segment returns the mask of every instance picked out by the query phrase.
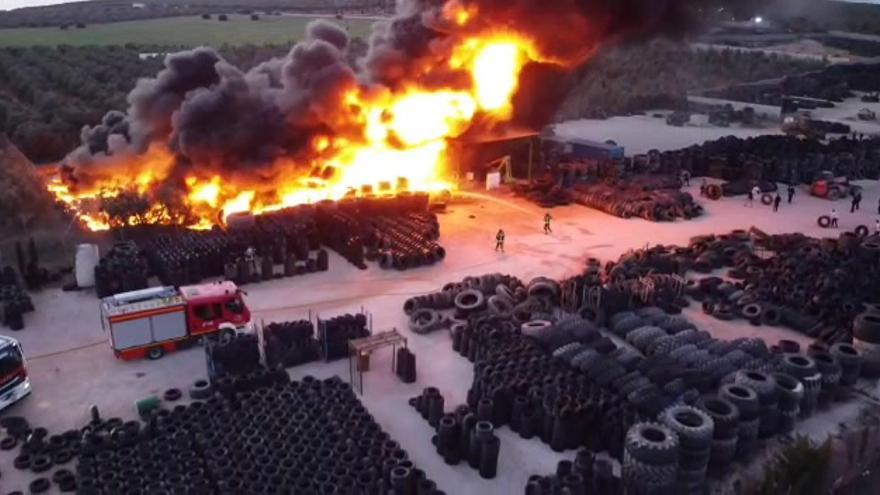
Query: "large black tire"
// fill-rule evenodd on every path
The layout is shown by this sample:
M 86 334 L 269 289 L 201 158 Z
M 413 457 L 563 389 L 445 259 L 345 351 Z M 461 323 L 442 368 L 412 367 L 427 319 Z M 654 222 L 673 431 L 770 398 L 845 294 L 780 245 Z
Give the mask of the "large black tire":
M 714 438 L 719 439 L 727 439 L 737 436 L 739 418 L 740 416 L 739 409 L 731 402 L 725 399 L 715 396 L 704 396 L 697 402 L 697 406 L 712 418 L 715 425 L 714 434 Z
M 196 379 L 193 383 L 189 390 L 189 394 L 192 399 L 202 400 L 210 398 L 212 394 L 211 383 L 206 379 Z
M 625 452 L 633 459 L 642 463 L 652 465 L 677 465 L 678 457 L 679 439 L 675 432 L 662 424 L 650 422 L 635 423 L 627 433 L 625 439 Z
M 742 370 L 737 372 L 734 378 L 734 383 L 745 386 L 753 390 L 758 394 L 759 402 L 763 405 L 773 404 L 777 402 L 777 385 L 774 378 L 770 375 L 759 371 L 751 370 Z
M 828 228 L 831 224 L 831 220 L 830 216 L 824 215 L 822 215 L 818 217 L 817 222 L 820 227 L 824 228 Z
M 741 421 L 748 421 L 757 418 L 760 410 L 760 404 L 758 394 L 752 389 L 742 385 L 736 384 L 724 384 L 719 389 L 718 394 L 720 398 L 727 400 L 735 405 L 739 411 Z
M 476 289 L 467 289 L 457 294 L 454 301 L 456 309 L 463 315 L 469 315 L 483 308 L 487 302 L 482 292 Z
M 722 196 L 722 187 L 716 184 L 708 184 L 705 191 L 705 195 L 708 199 L 715 200 L 719 200 Z
M 427 308 L 416 309 L 410 316 L 409 325 L 412 331 L 417 334 L 426 334 L 436 329 L 441 322 L 441 315 L 435 310 Z
M 867 226 L 863 225 L 858 225 L 854 230 L 855 234 L 860 237 L 867 237 L 869 234 L 869 230 Z
M 858 314 L 853 322 L 853 336 L 861 341 L 871 343 L 880 344 L 880 314 L 869 312 Z
M 814 375 L 817 373 L 818 369 L 814 360 L 810 357 L 798 354 L 785 354 L 782 358 L 780 370 L 793 376 L 799 379 Z
M 714 423 L 710 416 L 703 411 L 691 406 L 683 405 L 676 405 L 665 409 L 659 416 L 658 420 L 678 435 L 681 447 L 690 450 L 702 450 L 710 448 L 714 432 Z
M 766 193 L 761 195 L 761 203 L 765 205 L 770 205 L 773 203 L 774 197 L 770 194 Z

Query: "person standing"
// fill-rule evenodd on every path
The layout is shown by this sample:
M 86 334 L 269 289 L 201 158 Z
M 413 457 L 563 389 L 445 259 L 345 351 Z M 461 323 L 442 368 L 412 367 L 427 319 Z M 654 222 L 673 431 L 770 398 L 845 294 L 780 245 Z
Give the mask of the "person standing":
M 851 202 L 851 213 L 854 213 L 855 211 L 860 209 L 861 193 L 857 191 L 853 193 L 853 194 Z
M 774 212 L 778 212 L 779 206 L 781 202 L 781 197 L 779 193 L 777 192 L 773 201 L 773 208 Z
M 547 212 L 544 217 L 544 233 L 546 234 L 550 234 L 552 233 L 551 224 L 552 217 L 549 212 Z
M 498 251 L 504 252 L 504 248 L 505 234 L 503 230 L 501 229 L 500 228 L 496 235 L 496 246 L 495 250 Z
M 257 273 L 256 256 L 256 251 L 253 246 L 249 246 L 245 252 L 245 260 L 249 268 L 251 276 L 253 276 Z
M 876 219 L 875 222 L 875 227 L 874 234 L 876 235 L 880 235 L 880 219 Z
M 689 171 L 685 170 L 684 169 L 681 173 L 681 180 L 684 185 L 688 187 L 690 186 L 690 178 L 691 176 Z
M 795 189 L 793 185 L 789 183 L 787 191 L 788 195 L 788 204 L 791 204 L 794 196 L 795 194 Z
M 708 185 L 707 180 L 703 178 L 700 185 L 700 196 L 702 197 L 706 195 L 706 190 Z
M 835 208 L 832 208 L 830 214 L 831 224 L 830 222 L 830 227 L 837 228 L 838 226 L 838 215 Z
M 754 195 L 753 191 L 749 190 L 747 193 L 747 197 L 746 201 L 745 206 L 749 207 L 753 207 Z

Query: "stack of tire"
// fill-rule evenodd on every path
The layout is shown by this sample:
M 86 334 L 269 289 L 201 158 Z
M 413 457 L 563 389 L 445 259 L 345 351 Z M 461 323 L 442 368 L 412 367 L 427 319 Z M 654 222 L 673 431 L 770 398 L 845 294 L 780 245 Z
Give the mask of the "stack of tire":
M 822 385 L 822 376 L 815 361 L 810 357 L 799 354 L 783 354 L 779 363 L 779 370 L 784 373 L 788 374 L 800 381 L 803 386 L 803 397 L 801 401 L 799 414 L 802 418 L 810 416 L 817 405 Z
M 291 367 L 313 361 L 319 357 L 317 342 L 314 337 L 314 326 L 310 321 L 273 322 L 264 327 L 264 341 L 267 366 L 272 367 L 278 366 Z
M 95 289 L 97 297 L 104 298 L 118 293 L 138 290 L 148 287 L 149 268 L 146 260 L 134 242 L 127 242 L 114 245 L 105 257 L 101 259 L 95 269 Z
M 208 375 L 212 382 L 224 376 L 237 376 L 246 374 L 260 368 L 260 354 L 257 336 L 253 334 L 233 334 L 221 333 L 218 339 L 209 341 L 205 347 Z
M 16 331 L 23 330 L 25 325 L 23 317 L 25 313 L 33 311 L 34 307 L 33 303 L 29 295 L 20 285 L 14 271 L 11 267 L 5 267 L 9 270 L 3 270 L 8 275 L 3 277 L 3 283 L 0 287 L 0 322 L 11 330 Z
M 873 309 L 857 315 L 853 322 L 853 346 L 859 353 L 862 359 L 861 375 L 870 378 L 876 378 L 880 377 L 880 311 Z
M 779 418 L 778 395 L 778 386 L 774 377 L 770 374 L 755 370 L 740 370 L 733 376 L 733 383 L 750 389 L 757 394 L 759 405 L 759 421 L 758 432 L 759 438 L 766 438 L 775 434 L 778 429 Z
M 397 350 L 397 368 L 396 372 L 401 381 L 408 384 L 416 382 L 417 373 L 416 366 L 416 355 L 409 349 L 405 347 Z
M 663 411 L 658 417 L 658 421 L 677 434 L 679 446 L 677 485 L 676 493 L 686 494 L 703 492 L 711 453 L 714 431 L 714 422 L 711 417 L 704 412 L 692 406 L 684 405 L 674 405 Z
M 823 406 L 830 404 L 839 394 L 838 386 L 842 375 L 842 370 L 840 365 L 836 358 L 826 351 L 827 347 L 822 344 L 820 349 L 812 346 L 808 349 L 808 356 L 813 359 L 821 376 L 821 385 L 818 397 L 818 403 Z
M 792 432 L 796 421 L 800 414 L 800 409 L 804 394 L 804 386 L 800 381 L 789 374 L 781 372 L 777 372 L 772 374 L 777 386 L 778 404 L 779 412 L 778 425 L 779 433 L 784 434 Z
M 621 492 L 621 479 L 614 476 L 610 460 L 605 458 L 595 456 L 592 452 L 586 449 L 581 449 L 577 454 L 574 461 L 566 460 L 559 461 L 555 473 L 547 476 L 533 475 L 529 477 L 525 489 L 525 495 L 550 495 L 558 493 L 585 494 L 589 493 L 604 494 L 616 494 Z
M 754 390 L 744 385 L 731 383 L 722 385 L 718 391 L 718 397 L 727 401 L 735 406 L 739 413 L 737 424 L 736 458 L 747 459 L 757 446 L 759 436 L 761 415 L 761 407 L 758 395 Z
M 679 480 L 680 452 L 679 436 L 669 427 L 659 423 L 641 422 L 632 426 L 626 434 L 622 467 L 622 478 L 624 493 L 636 495 L 672 495 L 677 493 L 677 481 Z
M 319 321 L 317 338 L 321 354 L 325 361 L 329 361 L 349 357 L 349 341 L 370 336 L 367 324 L 366 314 L 346 314 L 329 319 Z
M 713 419 L 714 426 L 709 463 L 709 473 L 715 475 L 721 475 L 730 465 L 736 456 L 737 444 L 739 436 L 739 424 L 740 412 L 736 405 L 716 395 L 708 395 L 700 398 L 695 405 Z
M 412 398 L 409 402 L 436 431 L 432 439 L 436 451 L 448 465 L 457 465 L 464 460 L 472 468 L 478 471 L 483 479 L 493 479 L 496 475 L 501 442 L 494 432 L 494 426 L 490 420 L 480 418 L 488 413 L 484 411 L 482 415 L 472 412 L 468 406 L 464 405 L 457 408 L 454 413 L 443 413 L 444 399 L 436 388 L 427 387 L 420 396 Z
M 845 396 L 846 390 L 854 386 L 862 373 L 863 363 L 863 358 L 861 354 L 853 345 L 845 343 L 834 343 L 829 350 L 830 354 L 838 363 L 841 369 L 841 373 L 838 385 L 838 393 L 835 398 L 839 399 Z

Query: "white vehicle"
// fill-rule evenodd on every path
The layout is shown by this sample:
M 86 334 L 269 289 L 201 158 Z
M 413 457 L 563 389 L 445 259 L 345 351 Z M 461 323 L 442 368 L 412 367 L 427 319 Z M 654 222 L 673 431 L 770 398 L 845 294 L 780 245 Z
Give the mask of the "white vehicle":
M 10 337 L 0 335 L 0 411 L 1 411 L 28 395 L 31 391 L 31 387 L 25 364 L 25 359 L 18 341 Z

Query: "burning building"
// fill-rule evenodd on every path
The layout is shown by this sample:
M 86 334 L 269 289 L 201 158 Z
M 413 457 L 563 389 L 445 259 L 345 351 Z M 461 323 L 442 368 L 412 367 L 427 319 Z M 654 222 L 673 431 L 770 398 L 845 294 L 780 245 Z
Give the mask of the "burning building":
M 48 189 L 71 208 L 90 229 L 108 228 L 113 220 L 102 205 L 121 199 L 139 206 L 139 215 L 121 218 L 124 223 L 158 222 L 208 228 L 234 212 L 249 211 L 259 213 L 297 204 L 361 194 L 391 194 L 401 190 L 435 191 L 450 188 L 447 154 L 451 141 L 462 136 L 504 135 L 509 128 L 538 128 L 547 122 L 564 96 L 573 71 L 606 44 L 648 33 L 680 32 L 688 17 L 687 2 L 676 0 L 401 0 L 395 18 L 375 25 L 367 55 L 353 64 L 348 60 L 349 39 L 342 29 L 324 20 L 310 23 L 304 40 L 293 46 L 286 58 L 269 60 L 245 73 L 229 64 L 214 50 L 206 47 L 167 56 L 163 70 L 155 78 L 140 80 L 128 97 L 128 112 L 110 111 L 99 125 L 82 130 L 82 145 L 65 159 L 57 176 Z

